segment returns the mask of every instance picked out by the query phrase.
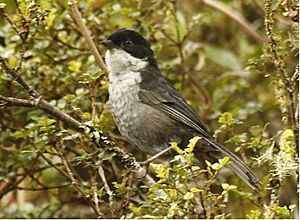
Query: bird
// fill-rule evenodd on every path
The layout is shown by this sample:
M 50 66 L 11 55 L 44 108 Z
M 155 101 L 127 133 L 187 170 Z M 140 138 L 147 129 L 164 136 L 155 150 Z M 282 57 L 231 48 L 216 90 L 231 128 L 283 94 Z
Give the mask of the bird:
M 229 168 L 234 171 L 237 175 L 255 191 L 259 191 L 259 180 L 251 169 L 236 155 L 227 149 L 213 138 L 199 116 L 185 100 L 179 91 L 176 90 L 173 86 L 161 73 L 153 51 L 148 41 L 140 34 L 134 30 L 126 29 L 118 29 L 112 33 L 104 40 L 101 43 L 106 47 L 105 60 L 108 72 L 109 84 L 109 102 L 114 119 L 121 135 L 140 150 L 148 154 L 153 155 L 160 153 L 170 147 L 170 142 L 176 142 L 181 149 L 188 144 L 190 139 L 196 136 L 201 137 L 201 140 L 197 143 L 195 153 L 204 155 L 212 160 L 217 160 L 226 157 L 230 158 Z

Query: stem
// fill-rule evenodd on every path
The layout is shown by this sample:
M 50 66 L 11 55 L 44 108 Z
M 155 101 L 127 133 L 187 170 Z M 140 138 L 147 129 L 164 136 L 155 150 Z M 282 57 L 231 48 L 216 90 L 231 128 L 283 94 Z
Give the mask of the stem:
M 288 95 L 284 94 L 288 98 L 290 106 L 288 107 L 289 109 L 289 116 L 295 136 L 295 143 L 297 147 L 297 149 L 299 148 L 299 144 L 298 140 L 299 140 L 298 134 L 299 130 L 298 124 L 296 116 L 295 94 L 295 82 L 293 82 L 293 77 L 289 78 L 288 74 L 285 67 L 282 57 L 280 57 L 277 51 L 278 46 L 277 43 L 274 38 L 273 34 L 274 14 L 271 7 L 272 7 L 272 0 L 265 0 L 265 6 L 264 4 L 265 12 L 265 28 L 267 36 L 268 42 L 268 48 L 272 56 L 273 61 L 274 65 L 279 71 L 281 75 L 281 79 L 283 80 L 284 88 L 287 94 Z M 296 69 L 296 73 L 298 72 L 297 67 Z
M 255 40 L 260 43 L 265 43 L 265 38 L 260 35 L 249 23 L 245 18 L 240 15 L 220 1 L 212 0 L 201 0 L 203 3 L 220 11 L 230 18 L 237 22 L 247 34 Z
M 70 5 L 71 9 L 72 16 L 75 21 L 76 22 L 81 33 L 85 39 L 92 53 L 95 58 L 96 63 L 103 69 L 107 72 L 107 69 L 105 64 L 99 53 L 99 52 L 96 46 L 91 37 L 90 33 L 87 28 L 83 21 L 81 14 L 78 9 L 76 0 L 69 0 L 68 3 Z

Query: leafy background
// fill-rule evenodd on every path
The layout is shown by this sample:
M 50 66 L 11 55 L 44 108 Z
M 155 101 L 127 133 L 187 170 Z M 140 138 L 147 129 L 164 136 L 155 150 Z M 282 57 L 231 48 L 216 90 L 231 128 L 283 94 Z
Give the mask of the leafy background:
M 78 7 L 87 26 L 102 55 L 106 52 L 99 42 L 118 28 L 128 28 L 138 31 L 150 41 L 163 75 L 182 93 L 186 99 L 199 114 L 217 140 L 244 159 L 258 176 L 262 184 L 260 193 L 252 191 L 225 167 L 227 160 L 194 163 L 192 150 L 180 153 L 169 164 L 153 161 L 146 173 L 156 182 L 148 187 L 143 179 L 136 178 L 130 168 L 126 167 L 115 151 L 109 150 L 110 145 L 98 148 L 84 132 L 75 131 L 56 118 L 36 108 L 9 106 L 3 97 L 14 97 L 34 101 L 4 68 L 0 68 L 0 218 L 121 218 L 161 217 L 175 218 L 292 218 L 297 216 L 298 198 L 297 194 L 298 148 L 298 2 L 293 0 L 260 1 L 252 0 L 218 1 L 222 8 L 215 8 L 216 1 L 207 0 L 149 1 L 126 0 L 122 1 L 88 0 L 78 2 Z M 22 78 L 37 91 L 53 106 L 80 121 L 94 126 L 117 145 L 133 155 L 139 161 L 145 160 L 148 156 L 132 147 L 119 134 L 106 103 L 108 99 L 108 78 L 104 70 L 98 67 L 72 16 L 68 2 L 56 0 L 0 0 L 0 58 L 6 60 L 9 66 L 20 71 Z M 227 9 L 227 14 L 222 13 L 222 9 Z M 194 141 L 187 149 L 192 149 Z

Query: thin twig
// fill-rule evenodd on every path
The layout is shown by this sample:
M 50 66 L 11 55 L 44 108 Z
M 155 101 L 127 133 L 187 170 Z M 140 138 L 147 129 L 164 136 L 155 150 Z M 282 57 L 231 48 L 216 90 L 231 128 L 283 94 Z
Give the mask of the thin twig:
M 95 175 L 92 175 L 91 180 L 92 184 L 93 198 L 95 204 L 95 208 L 99 214 L 100 213 L 102 214 L 98 216 L 96 217 L 99 218 L 100 218 L 104 215 L 101 212 L 99 205 L 98 192 L 96 191 L 98 191 L 96 179 Z
M 100 216 L 100 217 L 102 216 L 101 212 L 98 211 L 101 211 L 97 209 L 95 205 L 91 200 L 89 195 L 86 194 L 83 188 L 83 185 L 75 178 L 75 174 L 73 172 L 71 167 L 68 162 L 65 158 L 63 154 L 56 148 L 57 151 L 60 155 L 60 157 L 63 163 L 67 173 L 68 178 L 70 179 L 72 184 L 81 194 L 85 198 L 90 202 L 91 206 L 95 212 L 98 217 Z
M 200 2 L 202 2 L 209 6 L 210 6 L 220 11 L 230 18 L 237 22 L 249 36 L 250 36 L 255 40 L 260 43 L 265 43 L 266 41 L 266 39 L 259 34 L 244 17 L 237 13 L 220 1 L 212 0 L 200 0 Z
M 19 190 L 32 191 L 40 191 L 47 190 L 56 189 L 65 188 L 71 185 L 70 183 L 68 184 L 56 186 L 49 186 L 37 188 L 21 187 L 16 187 L 15 189 Z
M 109 196 L 110 199 L 108 200 L 112 201 L 112 197 L 113 195 L 112 191 L 111 191 L 106 179 L 103 168 L 100 166 L 98 169 L 99 176 L 100 176 L 102 181 L 104 185 L 104 187 L 106 191 Z
M 25 90 L 27 92 L 34 98 L 36 99 L 40 98 L 40 94 L 35 90 L 28 84 L 27 84 L 21 76 L 21 72 L 10 67 L 5 59 L 0 57 L 0 66 L 4 69 L 6 73 L 11 74 L 9 75 L 13 76 L 14 80 L 18 82 Z
M 73 19 L 74 19 L 78 26 L 80 31 L 85 39 L 92 53 L 95 58 L 96 63 L 103 69 L 107 72 L 107 69 L 105 64 L 99 53 L 99 52 L 91 37 L 90 33 L 83 21 L 81 14 L 78 9 L 76 0 L 69 0 L 68 3 L 70 6 L 72 14 Z

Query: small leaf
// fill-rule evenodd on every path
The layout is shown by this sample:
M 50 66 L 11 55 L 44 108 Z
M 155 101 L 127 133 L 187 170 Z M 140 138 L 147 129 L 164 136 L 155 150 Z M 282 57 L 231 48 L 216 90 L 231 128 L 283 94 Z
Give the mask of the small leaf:
M 223 166 L 218 163 L 215 163 L 211 165 L 211 167 L 212 169 L 217 171 L 221 169 L 222 167 Z
M 223 190 L 227 190 L 229 188 L 229 184 L 225 183 L 222 183 L 221 185 L 223 189 Z
M 189 200 L 193 198 L 194 197 L 194 193 L 190 192 L 188 192 L 184 195 L 183 199 L 185 200 Z
M 284 218 L 288 218 L 290 216 L 290 212 L 287 208 L 286 206 L 282 207 L 278 206 L 274 206 L 272 209 L 276 215 L 281 217 Z
M 0 3 L 0 9 L 4 9 L 6 6 L 6 4 L 4 3 Z
M 296 207 L 296 205 L 294 204 L 290 205 L 289 208 L 290 210 L 294 210 Z
M 260 212 L 262 211 L 256 210 L 250 210 L 250 213 L 246 215 L 247 218 L 252 219 L 259 219 L 262 213 Z
M 208 167 L 211 167 L 212 165 L 209 161 L 205 160 L 205 164 L 206 163 Z
M 117 154 L 114 152 L 104 151 L 106 152 L 100 152 L 102 153 L 97 156 L 103 161 L 108 160 L 115 156 Z
M 73 60 L 68 62 L 68 67 L 71 71 L 78 72 L 79 71 L 82 64 L 80 63 L 82 62 L 75 61 Z
M 181 150 L 176 142 L 170 142 L 171 147 L 179 154 L 182 155 L 185 153 L 182 149 Z
M 196 188 L 195 189 L 194 187 L 189 190 L 194 193 L 203 192 L 203 190 Z
M 227 164 L 230 158 L 228 157 L 223 157 L 225 158 L 221 159 L 218 160 L 221 166 L 222 165 L 223 166 Z
M 226 124 L 229 125 L 233 124 L 234 120 L 232 113 L 228 112 L 224 112 L 219 118 L 218 122 L 222 124 Z
M 189 143 L 186 149 L 185 150 L 186 153 L 192 153 L 197 143 L 201 138 L 202 137 L 197 136 L 195 137 L 190 140 L 189 139 Z
M 206 45 L 204 46 L 207 57 L 213 62 L 225 68 L 233 70 L 241 70 L 241 64 L 236 55 L 230 51 L 222 48 L 211 45 Z

